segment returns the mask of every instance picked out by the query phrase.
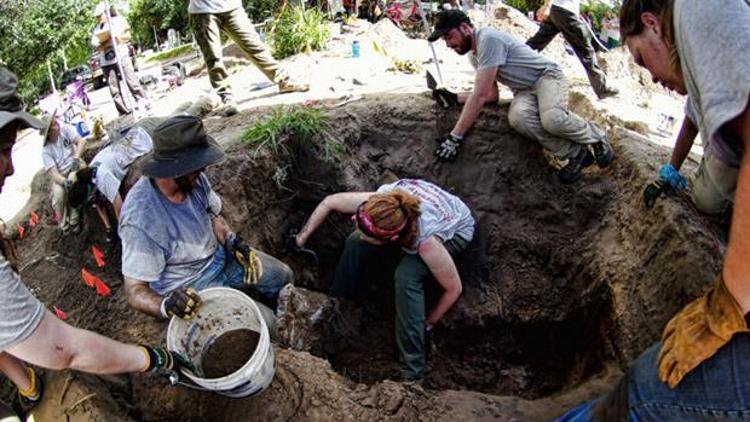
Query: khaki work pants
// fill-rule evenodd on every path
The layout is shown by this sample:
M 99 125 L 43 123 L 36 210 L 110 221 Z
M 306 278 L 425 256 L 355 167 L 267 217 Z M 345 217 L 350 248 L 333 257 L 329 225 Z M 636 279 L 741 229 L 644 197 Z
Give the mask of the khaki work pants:
M 549 44 L 558 33 L 562 32 L 565 39 L 572 47 L 584 68 L 592 86 L 597 95 L 601 95 L 607 88 L 606 77 L 598 63 L 593 47 L 591 34 L 578 15 L 564 8 L 553 5 L 550 9 L 549 17 L 540 24 L 538 32 L 528 40 L 527 44 L 534 50 L 541 51 Z
M 708 215 L 715 216 L 721 215 L 731 207 L 734 201 L 734 196 L 737 184 L 739 169 L 728 166 L 717 158 L 709 151 L 705 151 L 697 172 L 692 180 L 691 197 L 697 209 L 701 212 Z
M 273 82 L 278 83 L 286 79 L 286 75 L 260 38 L 253 25 L 244 10 L 240 7 L 228 12 L 213 14 L 191 14 L 190 17 L 198 44 L 204 57 L 212 86 L 221 95 L 231 92 L 231 88 L 227 80 L 228 74 L 222 59 L 222 46 L 220 36 L 220 30 L 230 37 L 255 65 Z
M 532 89 L 520 91 L 516 93 L 510 105 L 508 116 L 510 126 L 522 135 L 535 140 L 557 157 L 562 160 L 574 157 L 587 145 L 597 143 L 603 139 L 606 134 L 595 124 L 585 120 L 568 109 L 568 91 L 567 84 L 561 71 L 554 69 L 545 71 Z
M 51 192 L 53 209 L 58 218 L 60 228 L 63 232 L 67 232 L 69 229 L 76 228 L 80 222 L 80 211 L 76 208 L 70 206 L 68 202 L 67 193 L 65 189 L 60 185 L 52 181 L 51 186 Z M 65 173 L 64 176 L 68 177 Z

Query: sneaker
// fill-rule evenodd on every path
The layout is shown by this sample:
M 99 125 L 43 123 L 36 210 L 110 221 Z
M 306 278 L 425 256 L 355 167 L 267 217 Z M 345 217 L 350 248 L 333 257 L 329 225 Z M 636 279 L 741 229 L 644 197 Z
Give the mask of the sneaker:
M 232 94 L 228 93 L 221 95 L 221 101 L 223 105 L 217 110 L 217 113 L 222 115 L 226 117 L 234 115 L 238 113 L 239 111 L 237 107 L 237 104 Z
M 297 92 L 305 92 L 309 91 L 309 85 L 302 83 L 294 82 L 289 79 L 286 79 L 278 83 L 279 94 Z
M 35 398 L 26 397 L 20 394 L 17 394 L 17 400 L 13 404 L 13 410 L 19 415 L 26 415 L 41 402 L 44 394 L 44 385 L 42 379 L 36 371 L 31 368 L 28 369 L 32 372 L 37 384 L 37 394 Z
M 619 94 L 619 90 L 617 88 L 610 86 L 605 86 L 605 87 L 602 91 L 598 92 L 597 91 L 597 95 L 600 100 L 611 97 L 616 96 Z
M 583 147 L 575 157 L 570 158 L 566 166 L 559 170 L 558 175 L 560 181 L 565 184 L 569 184 L 574 182 L 580 178 L 581 171 L 585 168 L 593 164 L 595 160 L 594 158 L 587 148 Z
M 596 161 L 599 168 L 604 168 L 608 167 L 611 163 L 614 157 L 614 152 L 605 135 L 597 144 L 596 142 L 592 147 Z

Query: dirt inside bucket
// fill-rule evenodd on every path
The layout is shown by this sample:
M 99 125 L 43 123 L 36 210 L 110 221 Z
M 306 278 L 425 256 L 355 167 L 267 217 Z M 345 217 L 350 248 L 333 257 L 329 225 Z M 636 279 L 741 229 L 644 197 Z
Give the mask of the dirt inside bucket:
M 202 358 L 202 362 L 203 376 L 210 379 L 215 378 L 220 378 L 232 374 L 241 368 L 252 356 L 258 345 L 260 338 L 260 333 L 249 329 L 238 329 L 229 331 L 219 336 L 208 348 L 205 352 Z

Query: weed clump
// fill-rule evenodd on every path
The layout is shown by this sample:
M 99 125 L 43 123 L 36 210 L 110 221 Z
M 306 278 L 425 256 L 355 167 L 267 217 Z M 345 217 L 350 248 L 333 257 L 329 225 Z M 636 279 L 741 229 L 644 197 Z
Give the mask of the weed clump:
M 256 122 L 244 131 L 241 139 L 249 146 L 255 148 L 254 155 L 258 154 L 262 149 L 269 148 L 276 157 L 289 152 L 284 141 L 289 137 L 295 137 L 302 141 L 316 145 L 320 150 L 324 159 L 328 160 L 336 157 L 344 151 L 344 146 L 332 137 L 329 130 L 329 116 L 320 109 L 300 106 L 279 106 L 273 110 L 268 118 Z
M 321 11 L 316 8 L 289 7 L 285 5 L 280 12 L 273 30 L 273 54 L 278 60 L 302 52 L 322 50 L 330 37 L 330 33 L 325 16 Z

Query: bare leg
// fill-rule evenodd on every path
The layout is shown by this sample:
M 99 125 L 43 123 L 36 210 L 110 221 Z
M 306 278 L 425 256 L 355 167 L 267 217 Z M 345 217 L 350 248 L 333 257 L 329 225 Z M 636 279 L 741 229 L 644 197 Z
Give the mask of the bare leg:
M 28 390 L 31 386 L 31 380 L 25 363 L 19 359 L 5 352 L 0 352 L 0 371 L 9 379 L 14 383 L 19 390 Z

